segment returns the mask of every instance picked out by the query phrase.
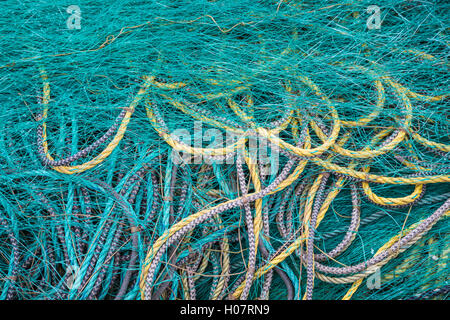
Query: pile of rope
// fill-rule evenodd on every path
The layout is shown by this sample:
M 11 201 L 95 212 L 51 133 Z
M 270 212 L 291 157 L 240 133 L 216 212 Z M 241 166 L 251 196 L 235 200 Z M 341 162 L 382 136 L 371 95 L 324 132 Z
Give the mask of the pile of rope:
M 81 2 L 81 29 L 65 30 L 64 5 L 25 1 L 6 9 L 17 14 L 0 17 L 2 54 L 0 60 L 2 111 L 0 125 L 0 299 L 440 299 L 448 297 L 448 220 L 450 213 L 450 152 L 448 106 L 448 32 L 445 19 L 450 6 L 445 2 L 380 1 L 382 24 L 375 29 L 368 28 L 367 1 L 331 4 L 326 1 L 187 1 L 147 3 L 125 0 L 104 8 L 92 1 Z

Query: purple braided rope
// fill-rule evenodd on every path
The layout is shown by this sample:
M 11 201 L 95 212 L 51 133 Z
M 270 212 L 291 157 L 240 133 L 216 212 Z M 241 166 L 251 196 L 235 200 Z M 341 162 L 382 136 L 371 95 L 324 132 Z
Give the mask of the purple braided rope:
M 327 253 L 323 253 L 317 254 L 313 257 L 317 261 L 323 261 L 332 258 L 334 258 L 347 249 L 356 236 L 357 231 L 359 226 L 360 214 L 360 206 L 358 192 L 356 187 L 353 183 L 351 186 L 352 202 L 353 208 L 351 216 L 351 221 L 348 230 L 343 239 L 334 249 Z
M 245 215 L 245 219 L 247 227 L 248 232 L 249 252 L 247 271 L 245 279 L 245 285 L 240 298 L 242 300 L 246 300 L 248 296 L 251 287 L 256 264 L 256 248 L 255 241 L 254 226 L 253 219 L 249 203 L 246 200 L 244 203 Z M 243 196 L 247 195 L 248 193 L 246 186 L 246 181 L 245 176 L 243 170 L 242 161 L 242 157 L 239 153 L 236 163 L 237 169 L 237 173 L 241 190 Z
M 310 220 L 310 229 L 307 241 L 307 251 L 306 255 L 307 267 L 307 275 L 306 298 L 307 300 L 311 300 L 312 298 L 314 283 L 314 257 L 313 253 L 314 247 L 314 237 L 316 229 L 316 225 L 317 217 L 321 207 L 323 200 L 323 195 L 330 173 L 324 173 L 317 192 L 316 194 L 316 198 Z
M 320 272 L 338 275 L 343 275 L 357 273 L 362 271 L 384 260 L 390 256 L 395 254 L 406 246 L 409 247 L 412 240 L 419 235 L 432 227 L 450 208 L 450 197 L 444 204 L 431 215 L 419 224 L 416 228 L 411 231 L 404 237 L 398 240 L 389 248 L 381 252 L 372 258 L 356 265 L 344 267 L 331 267 L 323 265 L 318 262 L 314 265 Z

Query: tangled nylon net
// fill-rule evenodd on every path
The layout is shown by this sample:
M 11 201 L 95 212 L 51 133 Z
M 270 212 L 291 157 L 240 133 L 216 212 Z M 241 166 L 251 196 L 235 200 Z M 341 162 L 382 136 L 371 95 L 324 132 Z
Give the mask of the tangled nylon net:
M 381 22 L 373 28 L 374 3 L 355 1 L 331 4 L 327 1 L 162 1 L 149 3 L 140 1 L 79 2 L 78 27 L 68 28 L 67 2 L 6 2 L 0 16 L 0 94 L 2 105 L 0 136 L 0 299 L 445 299 L 448 295 L 448 218 L 450 211 L 448 68 L 448 16 L 450 7 L 447 1 L 377 1 Z

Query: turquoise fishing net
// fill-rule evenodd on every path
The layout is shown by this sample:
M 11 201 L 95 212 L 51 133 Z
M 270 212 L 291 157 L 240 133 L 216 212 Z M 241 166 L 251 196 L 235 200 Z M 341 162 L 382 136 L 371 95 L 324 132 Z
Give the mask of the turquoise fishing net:
M 3 2 L 0 14 L 0 241 L 0 299 L 142 299 L 145 285 L 141 280 L 152 248 L 171 228 L 195 213 L 241 197 L 235 154 L 225 161 L 176 151 L 164 138 L 164 132 L 181 135 L 185 144 L 205 148 L 221 148 L 233 129 L 275 128 L 288 123 L 276 136 L 293 146 L 302 143 L 306 129 L 313 148 L 324 144 L 310 123 L 316 123 L 328 137 L 334 125 L 332 112 L 322 97 L 300 79 L 306 75 L 332 103 L 341 121 L 357 121 L 375 111 L 381 94 L 376 81 L 382 82 L 384 93 L 381 111 L 367 124 L 341 128 L 337 142 L 348 134 L 344 149 L 361 151 L 381 130 L 405 130 L 407 136 L 391 150 L 379 155 L 353 159 L 330 148 L 320 158 L 347 168 L 354 159 L 356 171 L 370 165 L 370 173 L 381 176 L 409 178 L 424 177 L 423 192 L 408 206 L 374 204 L 364 193 L 361 181 L 309 161 L 300 175 L 282 191 L 262 198 L 262 212 L 268 216 L 269 227 L 258 234 L 270 257 L 303 236 L 305 241 L 276 266 L 281 272 L 265 273 L 253 279 L 246 299 L 302 299 L 307 291 L 306 243 L 304 216 L 309 191 L 319 174 L 330 173 L 324 196 L 331 191 L 335 183 L 344 176 L 343 184 L 314 234 L 314 254 L 329 252 L 344 239 L 351 220 L 352 206 L 351 184 L 356 186 L 360 201 L 359 227 L 351 244 L 337 256 L 320 263 L 336 267 L 350 266 L 369 260 L 391 238 L 433 214 L 449 200 L 449 181 L 448 24 L 450 6 L 447 1 L 356 1 L 343 2 L 315 1 L 89 1 L 7 1 Z M 164 250 L 151 284 L 153 299 L 229 299 L 245 281 L 251 249 L 245 207 L 240 205 L 201 222 Z M 427 232 L 376 270 L 366 274 L 351 299 L 446 299 L 449 291 L 447 212 Z M 39 146 L 46 140 L 49 155 L 60 161 L 92 145 L 116 124 L 113 136 L 68 166 L 81 165 L 98 156 L 117 132 L 121 112 L 126 112 L 147 79 L 154 76 L 154 82 L 136 106 L 122 139 L 101 162 L 85 171 L 67 175 L 41 160 Z M 257 152 L 267 151 L 267 175 L 260 175 L 262 189 L 270 186 L 293 155 L 276 145 L 256 146 Z M 314 280 L 313 299 L 342 299 L 355 281 L 320 280 L 318 275 Z M 372 192 L 383 198 L 402 198 L 414 192 L 415 184 L 369 183 Z M 71 29 L 67 8 L 74 4 L 80 9 L 80 28 Z M 249 195 L 257 191 L 249 165 L 242 165 Z M 375 4 L 380 10 L 380 26 L 374 29 L 371 17 L 375 11 L 366 9 Z M 258 249 L 254 272 L 271 261 Z M 411 124 L 404 128 L 407 110 L 401 91 L 411 103 Z M 428 146 L 413 138 L 413 132 L 443 147 Z M 256 201 L 249 203 L 254 223 L 258 212 Z M 149 122 L 148 106 L 152 106 L 158 124 Z M 410 91 L 397 90 L 385 80 L 390 79 Z M 51 97 L 46 105 L 44 89 L 47 80 Z M 440 183 L 429 183 L 427 176 L 443 177 Z M 230 99 L 240 107 L 241 115 L 230 107 Z M 39 140 L 40 130 L 45 123 L 47 135 Z M 296 194 L 303 182 L 305 190 Z M 256 167 L 260 174 L 263 160 Z M 373 149 L 381 147 L 384 137 Z

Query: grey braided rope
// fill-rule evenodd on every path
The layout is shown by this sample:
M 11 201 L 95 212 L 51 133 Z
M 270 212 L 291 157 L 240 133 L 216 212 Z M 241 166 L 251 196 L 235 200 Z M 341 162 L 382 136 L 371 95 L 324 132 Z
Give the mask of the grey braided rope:
M 14 287 L 14 285 L 17 279 L 17 273 L 19 265 L 20 258 L 19 249 L 19 245 L 16 237 L 13 231 L 8 223 L 6 219 L 5 219 L 0 216 L 0 224 L 6 232 L 10 241 L 12 248 L 12 260 L 9 264 L 13 266 L 11 274 L 8 280 L 10 281 L 10 285 L 7 291 L 6 296 L 6 300 L 13 300 L 16 294 Z
M 433 196 L 429 196 L 425 198 L 420 199 L 416 204 L 417 205 L 430 204 L 438 202 L 444 201 L 450 197 L 450 193 L 445 193 L 445 194 Z M 383 211 L 378 211 L 360 220 L 360 227 L 373 222 L 377 220 L 382 217 L 386 216 L 386 213 Z M 346 233 L 348 229 L 347 227 L 343 227 L 336 230 L 325 233 L 319 238 L 324 240 L 332 238 L 342 233 Z
M 307 301 L 312 299 L 314 283 L 314 256 L 313 252 L 314 248 L 314 236 L 315 234 L 317 217 L 323 202 L 323 195 L 330 173 L 324 173 L 318 189 L 316 195 L 316 197 L 312 211 L 309 224 L 310 224 L 310 228 L 307 241 L 306 261 L 307 265 L 307 273 L 306 296 Z
M 405 236 L 397 241 L 389 248 L 383 251 L 372 258 L 356 265 L 344 267 L 331 267 L 323 265 L 318 262 L 314 265 L 320 272 L 341 275 L 361 272 L 369 267 L 381 262 L 389 256 L 394 254 L 407 245 L 411 245 L 410 242 L 425 231 L 433 226 L 446 212 L 450 207 L 450 198 L 445 203 L 431 215 L 423 221 L 414 229 Z
M 341 253 L 348 248 L 348 246 L 352 243 L 356 236 L 359 227 L 360 213 L 360 206 L 357 188 L 353 183 L 351 186 L 352 204 L 353 208 L 351 216 L 351 221 L 348 230 L 343 239 L 334 249 L 327 253 L 320 253 L 315 255 L 314 258 L 317 261 L 323 261 L 328 259 L 337 257 Z
M 242 300 L 246 300 L 249 294 L 250 289 L 253 281 L 253 275 L 255 270 L 256 264 L 256 248 L 255 241 L 254 226 L 253 219 L 249 203 L 246 201 L 244 201 L 245 218 L 247 229 L 248 237 L 249 253 L 246 276 L 244 282 L 245 283 L 240 299 Z M 237 174 L 240 186 L 242 192 L 242 196 L 246 196 L 248 193 L 246 185 L 246 181 L 245 176 L 243 170 L 242 161 L 242 157 L 239 153 L 236 162 Z
M 316 272 L 316 276 L 321 280 L 327 282 L 338 284 L 343 284 L 352 283 L 356 281 L 364 278 L 371 274 L 375 273 L 379 269 L 384 265 L 388 263 L 389 261 L 408 249 L 412 245 L 415 243 L 433 227 L 433 224 L 430 224 L 418 232 L 412 237 L 403 245 L 394 252 L 389 254 L 385 259 L 375 263 L 369 266 L 360 273 L 353 274 L 345 277 L 333 277 L 322 274 Z

